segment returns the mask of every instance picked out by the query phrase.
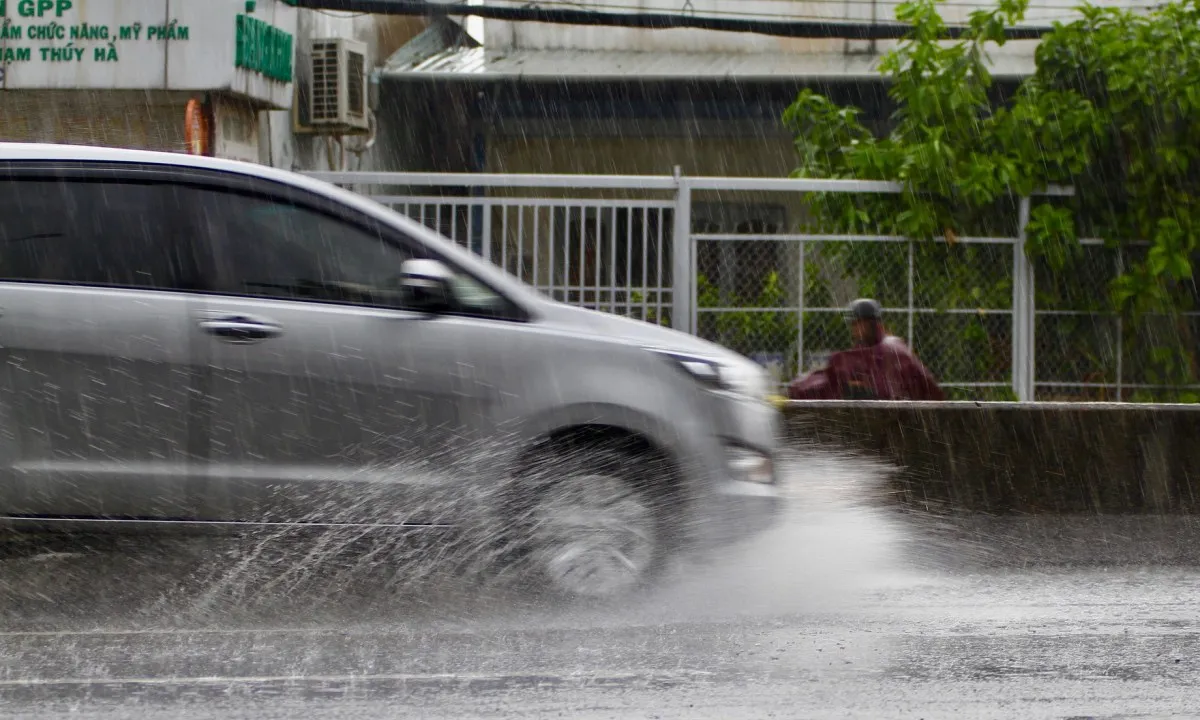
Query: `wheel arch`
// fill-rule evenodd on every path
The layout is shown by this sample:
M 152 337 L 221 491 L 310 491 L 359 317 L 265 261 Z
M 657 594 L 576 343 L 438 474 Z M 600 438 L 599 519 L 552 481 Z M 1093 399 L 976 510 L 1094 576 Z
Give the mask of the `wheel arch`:
M 551 448 L 590 446 L 605 446 L 632 453 L 653 455 L 664 462 L 671 471 L 673 484 L 683 479 L 683 469 L 672 451 L 662 443 L 657 441 L 646 432 L 621 425 L 601 422 L 587 422 L 562 426 L 541 434 L 535 441 L 524 449 L 518 462 L 522 463 L 534 455 Z
M 534 464 L 538 458 L 550 453 L 576 450 L 582 447 L 604 447 L 660 462 L 666 472 L 664 477 L 646 480 L 674 504 L 683 500 L 686 476 L 684 467 L 672 450 L 656 440 L 648 433 L 622 425 L 599 422 L 585 422 L 561 426 L 545 432 L 522 450 L 517 459 L 516 471 L 520 472 Z

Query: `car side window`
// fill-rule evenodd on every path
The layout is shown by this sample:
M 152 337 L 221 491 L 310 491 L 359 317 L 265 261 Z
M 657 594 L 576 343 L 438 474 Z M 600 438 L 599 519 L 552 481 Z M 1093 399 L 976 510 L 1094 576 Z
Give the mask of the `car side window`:
M 380 234 L 311 208 L 277 199 L 212 190 L 196 190 L 192 206 L 213 249 L 215 291 L 249 296 L 394 307 L 401 305 L 400 280 L 402 263 L 417 256 L 414 249 L 391 243 Z
M 106 180 L 9 178 L 0 179 L 0 280 L 8 280 L 151 289 L 195 289 L 197 271 L 171 213 L 178 189 L 167 185 Z

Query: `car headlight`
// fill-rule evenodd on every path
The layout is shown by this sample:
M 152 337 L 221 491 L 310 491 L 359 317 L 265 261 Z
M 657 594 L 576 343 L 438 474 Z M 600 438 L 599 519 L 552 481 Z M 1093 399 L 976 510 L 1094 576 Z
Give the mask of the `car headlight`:
M 728 392 L 757 400 L 765 400 L 769 392 L 767 373 L 757 365 L 749 361 L 734 363 L 722 361 L 716 359 L 667 351 L 654 350 L 687 372 L 701 384 L 714 390 Z
M 769 382 L 767 372 L 758 365 L 749 361 L 736 364 L 722 364 L 720 372 L 723 382 L 730 391 L 757 400 L 765 400 L 769 393 Z

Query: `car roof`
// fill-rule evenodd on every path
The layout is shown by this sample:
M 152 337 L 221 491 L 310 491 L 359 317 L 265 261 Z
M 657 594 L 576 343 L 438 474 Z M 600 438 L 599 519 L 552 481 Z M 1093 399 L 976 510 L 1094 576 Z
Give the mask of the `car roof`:
M 299 175 L 267 166 L 246 162 L 178 153 L 120 148 L 41 143 L 22 143 L 0 142 L 0 161 L 40 160 L 45 161 L 132 163 L 166 165 L 175 167 L 222 171 L 293 183 Z
M 464 264 L 494 283 L 526 300 L 527 309 L 542 299 L 536 293 L 495 266 L 420 223 L 359 194 L 301 174 L 254 163 L 178 153 L 117 148 L 41 143 L 20 143 L 0 142 L 0 162 L 25 161 L 123 163 L 225 172 L 272 181 L 306 190 L 337 201 L 398 227 L 437 247 L 439 251 Z

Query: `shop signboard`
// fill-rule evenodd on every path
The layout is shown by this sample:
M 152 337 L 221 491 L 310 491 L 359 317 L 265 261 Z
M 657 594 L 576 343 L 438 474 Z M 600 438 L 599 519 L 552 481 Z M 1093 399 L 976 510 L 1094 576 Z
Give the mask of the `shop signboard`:
M 290 108 L 297 9 L 280 0 L 189 0 L 0 0 L 0 85 L 6 90 L 35 89 L 134 89 L 184 91 L 228 91 L 265 107 Z

